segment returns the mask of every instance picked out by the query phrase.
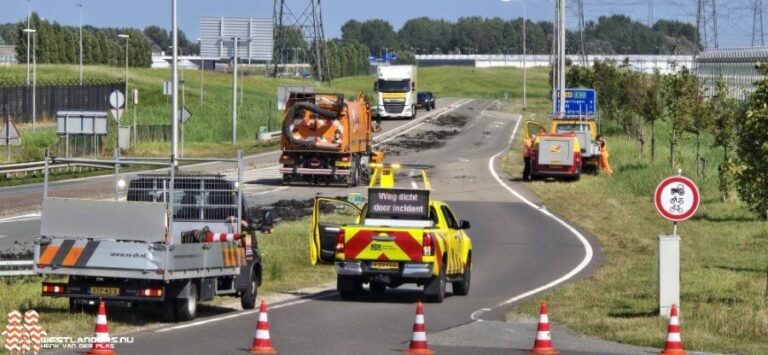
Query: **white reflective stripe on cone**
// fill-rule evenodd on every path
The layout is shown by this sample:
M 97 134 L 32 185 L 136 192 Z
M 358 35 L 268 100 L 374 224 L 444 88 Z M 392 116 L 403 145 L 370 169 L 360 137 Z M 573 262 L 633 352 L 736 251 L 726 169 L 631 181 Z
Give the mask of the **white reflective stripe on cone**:
M 537 338 L 535 339 L 542 340 L 551 340 L 549 331 L 538 331 L 537 334 Z
M 412 337 L 412 341 L 426 341 L 426 334 L 423 332 L 414 332 Z
M 96 324 L 107 324 L 107 320 L 106 315 L 97 315 Z
M 668 333 L 667 340 L 667 342 L 681 342 L 681 338 L 680 333 Z
M 266 322 L 268 321 L 268 317 L 266 312 L 262 312 L 264 313 L 260 313 L 259 316 L 258 321 L 261 322 Z
M 256 333 L 256 338 L 259 339 L 268 339 L 270 338 L 268 330 L 257 330 Z
M 541 314 L 540 317 L 539 323 L 548 323 L 548 315 L 546 314 Z
M 416 315 L 415 319 L 415 323 L 418 324 L 424 324 L 425 320 L 423 315 Z
M 679 321 L 677 316 L 674 316 L 670 318 L 670 319 L 669 325 L 679 325 Z

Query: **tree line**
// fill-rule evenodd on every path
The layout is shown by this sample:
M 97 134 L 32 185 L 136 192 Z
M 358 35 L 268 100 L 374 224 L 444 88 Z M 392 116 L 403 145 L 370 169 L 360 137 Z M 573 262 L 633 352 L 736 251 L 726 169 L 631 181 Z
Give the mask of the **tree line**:
M 348 41 L 353 40 L 366 45 L 375 56 L 390 50 L 407 51 L 417 54 L 522 54 L 523 18 L 507 20 L 499 18 L 485 18 L 473 16 L 460 18 L 455 22 L 425 17 L 409 19 L 397 32 L 387 20 L 375 19 L 365 21 L 349 20 L 341 28 L 341 38 Z M 585 47 L 587 54 L 687 54 L 700 47 L 694 25 L 674 20 L 659 20 L 651 27 L 623 15 L 601 16 L 595 21 L 588 21 L 585 26 Z M 535 22 L 526 20 L 526 49 L 529 54 L 550 54 L 553 32 L 553 23 L 548 21 Z M 566 40 L 568 54 L 581 53 L 580 32 L 568 30 Z
M 763 218 L 768 220 L 768 190 L 764 184 L 768 179 L 768 97 L 768 64 L 758 64 L 758 70 L 765 76 L 757 85 L 757 91 L 743 102 L 733 98 L 724 82 L 717 82 L 714 88 L 706 89 L 698 77 L 686 67 L 678 67 L 674 74 L 662 75 L 657 72 L 651 75 L 630 70 L 626 63 L 598 62 L 592 67 L 570 67 L 566 77 L 568 87 L 595 87 L 599 97 L 599 110 L 604 130 L 619 130 L 638 142 L 639 153 L 642 157 L 646 139 L 644 128 L 650 125 L 651 161 L 656 160 L 657 150 L 655 126 L 662 121 L 668 122 L 671 129 L 668 140 L 669 162 L 672 167 L 678 167 L 679 143 L 682 139 L 694 138 L 696 146 L 696 175 L 703 174 L 702 135 L 711 134 L 714 138 L 713 148 L 721 150 L 723 156 L 718 164 L 718 185 L 723 202 L 732 198 L 732 191 L 737 191 L 739 196 L 752 210 Z

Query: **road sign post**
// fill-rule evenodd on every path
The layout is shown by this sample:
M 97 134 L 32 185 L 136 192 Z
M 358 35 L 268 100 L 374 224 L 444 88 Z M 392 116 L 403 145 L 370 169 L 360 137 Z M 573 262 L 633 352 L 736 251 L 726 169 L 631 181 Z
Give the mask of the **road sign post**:
M 567 88 L 565 91 L 565 108 L 563 118 L 580 118 L 586 116 L 593 117 L 597 117 L 597 95 L 595 89 L 581 89 Z M 560 112 L 560 100 L 555 100 L 555 112 Z M 559 89 L 557 92 L 559 98 Z
M 10 145 L 21 145 L 21 138 L 18 129 L 9 114 L 5 117 L 5 121 L 0 131 L 0 140 L 6 147 L 7 159 L 7 163 L 10 163 Z
M 698 188 L 694 182 L 686 177 L 682 176 L 682 171 L 678 170 L 678 175 L 669 177 L 663 180 L 657 187 L 654 194 L 654 203 L 657 210 L 662 217 L 673 222 L 673 235 L 658 235 L 658 298 L 660 315 L 668 317 L 673 304 L 680 305 L 680 238 L 677 234 L 677 223 L 688 219 L 696 213 L 701 200 Z

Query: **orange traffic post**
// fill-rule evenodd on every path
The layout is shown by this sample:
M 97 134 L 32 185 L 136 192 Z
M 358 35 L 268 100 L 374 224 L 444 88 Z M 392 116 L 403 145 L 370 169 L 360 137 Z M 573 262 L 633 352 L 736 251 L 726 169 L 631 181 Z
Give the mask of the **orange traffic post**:
M 100 300 L 95 326 L 95 334 L 91 350 L 85 355 L 108 355 L 115 354 L 113 350 L 113 346 L 110 341 L 106 312 L 105 302 Z
M 276 350 L 272 346 L 269 331 L 269 327 L 266 302 L 262 300 L 258 319 L 256 327 L 256 334 L 255 334 L 251 349 L 248 351 L 251 353 L 276 353 Z
M 416 314 L 414 323 L 412 336 L 409 347 L 405 352 L 407 353 L 422 354 L 433 354 L 434 352 L 430 350 L 427 343 L 423 306 L 421 302 L 417 302 Z
M 552 347 L 552 343 L 547 307 L 546 303 L 542 302 L 540 309 L 540 317 L 537 328 L 537 333 L 533 348 L 529 350 L 529 354 L 545 354 L 549 355 L 558 354 L 560 353 Z
M 664 355 L 685 355 L 686 353 L 683 349 L 681 337 L 681 333 L 678 311 L 676 304 L 673 304 L 671 310 L 666 339 L 664 350 L 659 354 Z

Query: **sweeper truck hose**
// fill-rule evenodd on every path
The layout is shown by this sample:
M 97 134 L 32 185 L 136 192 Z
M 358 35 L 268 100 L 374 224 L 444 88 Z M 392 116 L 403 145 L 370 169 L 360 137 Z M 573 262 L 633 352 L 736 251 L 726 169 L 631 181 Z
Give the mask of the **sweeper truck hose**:
M 291 125 L 296 117 L 300 117 L 303 116 L 303 111 L 308 110 L 324 117 L 335 119 L 339 117 L 339 112 L 325 109 L 322 108 L 317 105 L 304 102 L 301 102 L 294 104 L 286 115 L 286 118 L 283 123 L 282 132 L 284 137 L 290 141 L 292 145 L 310 148 L 314 148 L 315 143 L 294 137 L 291 131 Z

